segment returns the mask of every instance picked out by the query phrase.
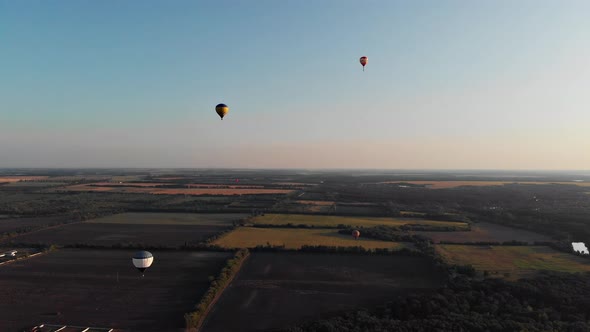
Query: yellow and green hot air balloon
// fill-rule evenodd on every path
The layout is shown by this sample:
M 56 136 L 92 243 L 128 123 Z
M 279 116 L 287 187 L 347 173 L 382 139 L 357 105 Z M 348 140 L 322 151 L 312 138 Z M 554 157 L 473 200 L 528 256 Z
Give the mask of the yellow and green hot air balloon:
M 218 104 L 215 108 L 216 112 L 221 118 L 222 121 L 223 119 L 223 117 L 229 112 L 229 108 L 227 105 L 223 104 Z

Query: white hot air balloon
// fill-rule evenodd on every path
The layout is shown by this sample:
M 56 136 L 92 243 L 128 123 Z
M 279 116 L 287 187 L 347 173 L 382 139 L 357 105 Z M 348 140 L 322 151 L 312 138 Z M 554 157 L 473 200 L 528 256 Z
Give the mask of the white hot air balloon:
M 132 261 L 134 266 L 141 272 L 143 277 L 143 275 L 144 271 L 152 265 L 154 259 L 152 254 L 150 252 L 146 251 L 137 251 L 133 256 Z

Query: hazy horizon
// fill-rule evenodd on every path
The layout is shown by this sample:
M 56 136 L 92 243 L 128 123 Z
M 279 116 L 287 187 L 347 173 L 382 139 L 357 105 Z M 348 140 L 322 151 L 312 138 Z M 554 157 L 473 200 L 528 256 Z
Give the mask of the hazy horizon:
M 373 1 L 360 4 L 356 1 L 295 2 L 262 0 L 258 1 L 98 2 L 0 2 L 0 30 L 4 31 L 0 51 L 0 168 L 186 168 L 460 170 L 590 170 L 590 40 L 589 1 L 496 1 L 487 3 L 464 1 Z M 217 103 L 227 103 L 231 111 L 222 122 L 213 111 Z M 369 56 L 366 72 L 362 72 L 358 57 Z

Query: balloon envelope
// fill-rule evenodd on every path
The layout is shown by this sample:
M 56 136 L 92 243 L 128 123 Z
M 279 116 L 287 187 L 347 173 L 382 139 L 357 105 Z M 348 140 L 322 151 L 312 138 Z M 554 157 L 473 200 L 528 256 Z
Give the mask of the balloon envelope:
M 227 105 L 223 104 L 218 104 L 215 108 L 217 114 L 219 115 L 221 119 L 229 112 L 229 108 Z
M 368 57 L 364 56 L 360 58 L 360 62 L 363 67 L 368 63 Z
M 150 252 L 146 251 L 137 251 L 133 256 L 132 260 L 133 264 L 137 269 L 143 273 L 144 271 L 152 265 L 154 259 L 152 254 Z
M 358 230 L 354 230 L 352 233 L 352 236 L 356 239 L 358 239 L 360 236 L 360 232 Z

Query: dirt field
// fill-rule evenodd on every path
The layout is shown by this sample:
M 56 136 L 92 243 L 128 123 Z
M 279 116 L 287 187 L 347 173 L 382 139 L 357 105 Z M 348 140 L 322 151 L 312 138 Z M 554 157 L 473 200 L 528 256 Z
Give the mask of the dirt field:
M 461 186 L 494 186 L 509 184 L 514 184 L 516 183 L 525 185 L 536 184 L 540 185 L 555 184 L 562 184 L 582 186 L 590 186 L 590 182 L 533 182 L 526 182 L 520 181 L 516 182 L 512 181 L 388 181 L 386 182 L 381 182 L 378 184 L 387 184 L 404 183 L 408 183 L 418 185 L 425 185 L 427 188 L 434 189 L 453 188 Z
M 262 224 L 285 225 L 290 223 L 296 225 L 300 224 L 311 225 L 318 227 L 335 227 L 341 224 L 355 226 L 363 226 L 368 227 L 381 225 L 394 226 L 399 226 L 409 224 L 464 227 L 467 228 L 468 224 L 461 222 L 440 221 L 414 218 L 392 218 L 370 217 L 359 217 L 337 216 L 290 214 L 267 214 L 265 215 L 256 217 L 253 222 L 257 224 Z
M 439 278 L 426 259 L 412 257 L 327 255 L 319 254 L 285 254 L 255 253 L 250 256 L 234 281 L 225 291 L 206 319 L 202 332 L 255 331 L 283 327 L 327 313 L 383 303 L 386 299 L 405 292 L 414 292 L 421 289 L 426 290 L 439 285 Z
M 294 249 L 300 248 L 304 245 L 318 245 L 348 247 L 353 246 L 360 246 L 367 249 L 384 248 L 397 249 L 411 245 L 398 242 L 392 242 L 369 239 L 361 237 L 357 240 L 353 239 L 352 236 L 340 234 L 334 229 L 306 229 L 284 228 L 267 228 L 241 227 L 226 235 L 213 243 L 228 248 L 252 248 L 261 245 L 263 246 L 268 244 L 275 245 L 283 245 L 287 248 Z
M 152 246 L 178 247 L 185 244 L 196 244 L 207 239 L 207 238 L 224 230 L 228 226 L 194 225 L 166 225 L 144 224 L 126 224 L 83 222 L 35 232 L 16 237 L 10 240 L 15 242 L 37 244 L 73 245 L 79 243 L 106 246 L 111 246 L 117 244 L 138 244 Z
M 436 249 L 440 253 L 452 264 L 471 264 L 478 270 L 482 271 L 486 270 L 492 272 L 492 276 L 504 276 L 504 273 L 509 273 L 508 279 L 517 279 L 521 277 L 529 276 L 534 273 L 541 270 L 546 270 L 564 272 L 585 272 L 590 271 L 590 261 L 586 259 L 570 254 L 559 252 L 551 248 L 544 246 L 483 246 L 461 245 L 437 245 Z
M 48 176 L 0 176 L 0 183 L 11 183 L 21 181 L 27 181 L 42 180 L 48 178 Z
M 4 187 L 9 188 L 20 188 L 27 189 L 38 188 L 53 187 L 57 187 L 66 185 L 66 183 L 62 182 L 14 182 L 4 185 Z
M 500 242 L 513 241 L 513 240 L 533 243 L 536 241 L 553 241 L 550 237 L 525 230 L 518 229 L 490 223 L 476 223 L 472 225 L 471 231 L 445 232 L 413 232 L 415 233 L 429 237 L 436 243 L 443 241 L 458 243 L 473 242 Z
M 294 190 L 282 189 L 268 189 L 246 188 L 180 188 L 168 188 L 146 187 L 105 187 L 86 185 L 82 185 L 75 185 L 60 189 L 58 190 L 90 192 L 101 192 L 124 193 L 144 193 L 160 195 L 221 195 L 225 196 L 232 195 L 244 195 L 267 194 L 288 194 Z
M 79 223 L 66 225 L 22 235 L 5 241 L 10 241 L 37 244 L 37 243 L 63 245 L 69 245 L 80 243 L 108 246 L 116 244 L 124 244 L 137 243 L 145 245 L 175 247 L 186 244 L 196 244 L 225 229 L 245 216 L 244 214 L 222 213 L 201 214 L 197 213 L 124 213 Z M 0 232 L 4 229 L 10 231 L 25 225 L 47 225 L 54 218 L 40 218 L 38 219 L 0 219 Z
M 91 220 L 90 223 L 117 224 L 140 225 L 196 225 L 207 226 L 232 225 L 233 221 L 238 221 L 248 215 L 244 214 L 208 214 L 186 213 L 122 213 L 124 214 L 119 214 Z
M 47 254 L 16 262 L 0 267 L 0 331 L 12 332 L 44 322 L 76 325 L 124 328 L 129 331 L 182 331 L 184 324 L 183 315 L 194 307 L 209 285 L 208 276 L 216 275 L 231 254 L 221 253 L 177 252 L 153 252 L 155 261 L 143 278 L 133 267 L 131 261 L 132 251 L 106 250 L 60 250 Z
M 64 217 L 44 217 L 40 218 L 10 218 L 4 219 L 0 218 L 0 234 L 7 232 L 13 232 L 19 229 L 29 227 L 38 227 L 48 225 L 54 223 L 62 222 Z

